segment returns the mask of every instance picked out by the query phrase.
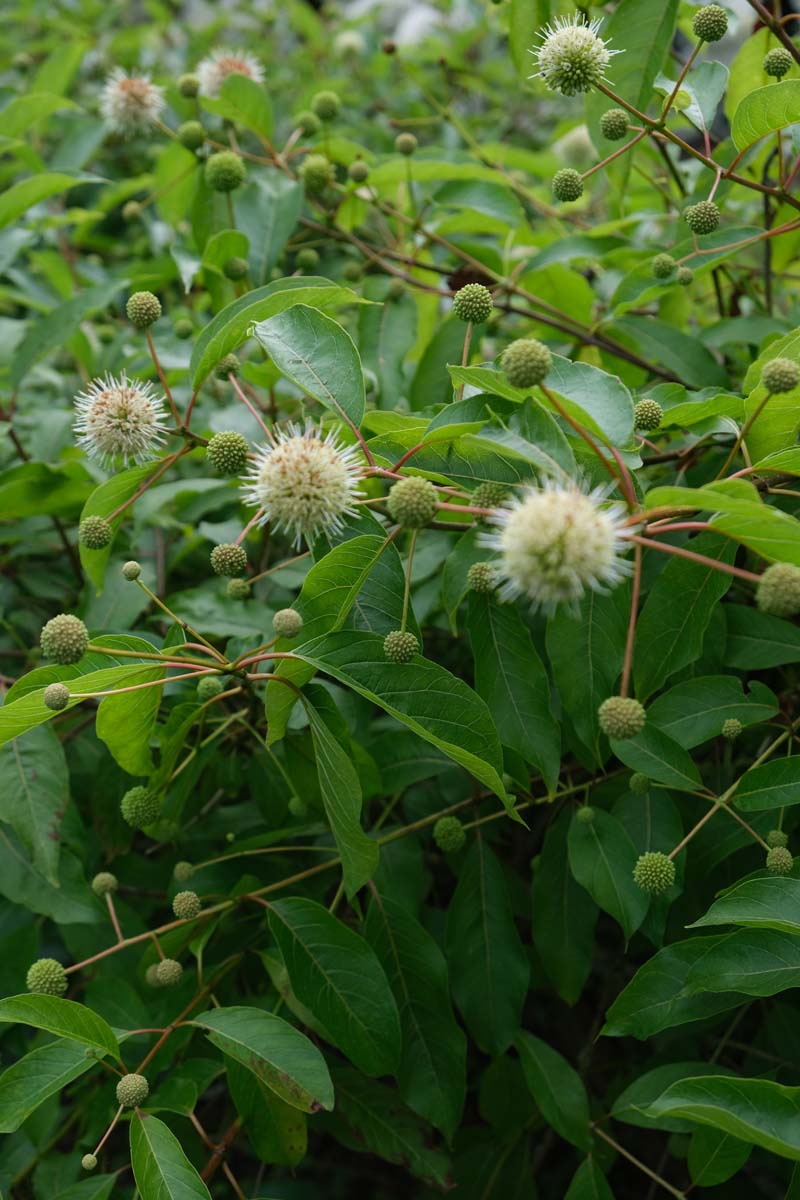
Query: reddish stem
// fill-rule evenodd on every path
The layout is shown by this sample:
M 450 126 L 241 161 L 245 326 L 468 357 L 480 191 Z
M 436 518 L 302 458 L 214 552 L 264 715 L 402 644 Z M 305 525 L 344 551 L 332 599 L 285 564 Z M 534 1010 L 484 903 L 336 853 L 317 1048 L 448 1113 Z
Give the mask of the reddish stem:
M 759 583 L 760 576 L 754 573 L 682 548 L 665 543 L 661 543 L 634 535 L 631 539 L 634 543 L 639 543 L 645 548 L 649 548 L 676 555 L 701 564 L 705 566 L 753 583 Z
M 145 330 L 148 347 L 154 364 L 169 404 L 173 418 L 177 426 L 180 426 L 180 420 L 174 400 L 156 352 L 151 333 L 149 329 Z

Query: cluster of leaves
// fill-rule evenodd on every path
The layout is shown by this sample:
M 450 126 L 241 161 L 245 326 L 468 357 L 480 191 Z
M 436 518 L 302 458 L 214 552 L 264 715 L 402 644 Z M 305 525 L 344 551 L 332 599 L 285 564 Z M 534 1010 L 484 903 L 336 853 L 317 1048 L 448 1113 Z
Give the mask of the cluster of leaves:
M 0 51 L 0 519 L 2 523 L 0 772 L 0 1191 L 23 1200 L 208 1200 L 209 1196 L 433 1195 L 453 1187 L 464 1200 L 649 1195 L 800 1196 L 800 1051 L 790 990 L 800 981 L 800 879 L 791 857 L 800 769 L 794 746 L 800 628 L 754 594 L 769 563 L 800 569 L 798 325 L 800 54 L 792 21 L 754 0 L 733 20 L 712 12 L 699 41 L 690 0 L 615 0 L 599 34 L 618 52 L 587 95 L 563 96 L 530 78 L 537 28 L 552 19 L 581 20 L 560 0 L 448 3 L 358 18 L 290 0 L 265 16 L 262 4 L 134 6 L 83 0 L 67 9 L 24 2 L 10 13 L 25 39 Z M 543 484 L 610 488 L 632 536 L 625 582 L 544 613 L 493 589 L 485 535 L 500 494 L 516 500 Z M 237 481 L 214 472 L 206 447 L 223 430 L 257 443 L 306 418 L 335 434 L 363 463 L 356 513 L 297 549 L 284 528 L 253 524 Z M 161 391 L 175 419 L 152 460 L 105 469 L 75 445 L 73 397 L 99 377 L 124 373 Z M 104 82 L 118 66 L 164 89 L 164 111 L 132 137 L 113 132 L 99 110 Z M 199 61 L 223 45 L 257 53 L 267 82 L 234 70 L 213 95 L 191 79 Z M 41 626 L 61 612 L 79 615 L 92 638 L 84 654 L 42 663 Z M 409 476 L 435 484 L 435 512 L 421 529 L 397 524 L 388 488 Z M 546 343 L 550 370 L 536 386 L 515 387 L 503 351 L 520 337 Z M 598 710 L 615 695 L 644 704 L 644 728 L 610 741 Z M 246 583 L 230 588 L 208 563 L 215 545 L 245 549 Z M 464 322 L 452 295 L 492 295 L 487 320 Z M 650 853 L 672 873 L 648 892 L 640 860 Z M 386 657 L 384 638 L 402 630 L 422 652 Z M 221 152 L 238 160 L 223 188 L 208 161 Z M 137 291 L 160 298 L 145 321 L 125 301 Z

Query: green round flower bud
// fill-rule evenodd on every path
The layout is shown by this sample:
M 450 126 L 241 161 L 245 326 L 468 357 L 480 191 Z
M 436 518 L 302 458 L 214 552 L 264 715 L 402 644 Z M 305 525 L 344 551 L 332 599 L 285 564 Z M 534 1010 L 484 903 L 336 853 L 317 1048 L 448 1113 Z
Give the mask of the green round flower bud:
M 646 716 L 644 707 L 636 699 L 614 696 L 603 701 L 598 710 L 598 720 L 602 731 L 608 736 L 619 740 L 633 737 L 640 733 L 645 726 Z
M 89 643 L 89 636 L 84 622 L 74 615 L 61 613 L 47 622 L 41 631 L 40 643 L 43 654 L 61 665 L 70 665 L 79 661 L 87 650 Z
M 771 395 L 793 391 L 800 383 L 800 366 L 790 359 L 777 357 L 767 362 L 762 369 L 761 376 L 761 383 Z
M 339 97 L 335 92 L 329 91 L 322 91 L 313 96 L 311 103 L 311 108 L 314 114 L 323 122 L 329 122 L 335 120 L 339 114 L 341 106 L 341 102 Z
M 369 175 L 369 167 L 363 160 L 359 159 L 350 164 L 348 171 L 348 175 L 351 180 L 358 184 L 365 182 Z
M 303 799 L 296 795 L 290 797 L 288 804 L 288 811 L 294 818 L 302 820 L 306 818 L 308 814 L 308 805 Z
M 142 203 L 132 200 L 125 203 L 122 208 L 121 212 L 123 220 L 130 223 L 140 218 L 143 211 Z
M 227 279 L 234 281 L 238 281 L 244 278 L 248 274 L 249 266 L 246 259 L 238 256 L 233 256 L 226 260 L 223 266 L 223 273 Z
M 387 634 L 383 643 L 384 655 L 388 661 L 398 664 L 405 664 L 411 661 L 419 650 L 419 642 L 413 633 L 396 630 Z
M 318 266 L 320 259 L 319 253 L 312 247 L 303 247 L 298 250 L 296 257 L 296 263 L 299 268 L 305 271 L 309 271 L 313 270 Z
M 634 409 L 634 429 L 638 431 L 651 431 L 658 428 L 663 417 L 663 410 L 660 404 L 651 398 L 645 398 L 635 404 Z
M 584 188 L 583 180 L 579 172 L 572 168 L 563 168 L 556 173 L 552 180 L 552 191 L 556 200 L 563 202 L 575 201 L 583 194 Z
M 196 693 L 198 701 L 204 703 L 215 698 L 224 690 L 224 686 L 218 675 L 205 675 L 197 682 Z
M 472 494 L 470 502 L 475 507 L 491 509 L 499 507 L 507 499 L 509 492 L 507 485 L 490 481 L 486 481 L 478 485 Z
M 792 67 L 794 60 L 790 52 L 782 46 L 771 49 L 766 55 L 762 64 L 762 68 L 766 74 L 777 79 L 781 79 Z
M 125 1108 L 133 1108 L 143 1104 L 149 1094 L 149 1085 L 145 1077 L 139 1074 L 132 1073 L 123 1076 L 118 1082 L 116 1088 L 116 1097 L 119 1104 Z
M 602 136 L 608 140 L 614 141 L 623 139 L 628 132 L 629 118 L 628 114 L 622 108 L 614 108 L 605 112 L 600 119 L 600 129 Z
M 321 195 L 334 181 L 335 176 L 333 165 L 324 155 L 315 153 L 307 156 L 301 165 L 298 172 L 306 191 L 311 195 Z
M 464 286 L 456 292 L 453 301 L 453 314 L 462 321 L 477 324 L 485 322 L 492 312 L 493 304 L 491 292 L 484 285 L 473 283 Z
M 84 1170 L 93 1171 L 97 1165 L 97 1159 L 95 1155 L 87 1152 L 81 1159 L 81 1165 Z
M 162 308 L 159 299 L 151 292 L 145 290 L 131 294 L 126 304 L 126 313 L 129 320 L 137 329 L 146 329 L 153 325 L 161 316 Z
M 84 518 L 79 524 L 79 541 L 86 548 L 92 550 L 100 550 L 109 545 L 113 536 L 112 526 L 107 520 L 97 515 Z
M 412 156 L 418 147 L 418 141 L 414 134 L 408 132 L 404 132 L 397 135 L 394 144 L 395 150 L 403 156 Z
M 511 385 L 518 388 L 527 388 L 537 385 L 543 381 L 552 367 L 552 357 L 549 348 L 535 338 L 517 339 L 505 349 L 500 360 L 501 367 Z
M 247 170 L 242 157 L 231 151 L 222 151 L 213 154 L 206 160 L 204 175 L 207 185 L 214 191 L 225 193 L 233 192 L 245 182 Z
M 122 569 L 123 577 L 128 581 L 135 581 L 141 576 L 141 564 L 134 560 L 131 560 L 123 564 Z
M 185 98 L 193 98 L 198 95 L 200 87 L 200 81 L 198 76 L 188 73 L 180 76 L 177 84 L 180 95 Z
M 639 795 L 643 795 L 648 793 L 650 789 L 650 780 L 646 775 L 640 772 L 635 772 L 631 777 L 629 784 L 629 790 L 634 794 Z
M 594 809 L 588 805 L 582 805 L 575 811 L 575 820 L 579 823 L 588 825 L 593 823 L 594 819 Z
M 669 890 L 675 882 L 675 866 L 673 861 L 666 855 L 660 852 L 649 851 L 639 857 L 633 871 L 634 882 L 643 890 L 652 896 L 660 896 Z
M 248 440 L 242 434 L 232 431 L 225 431 L 214 435 L 210 440 L 206 449 L 206 457 L 212 468 L 219 474 L 229 476 L 239 474 L 246 467 L 249 448 Z
M 126 792 L 121 801 L 120 811 L 123 818 L 132 828 L 143 829 L 154 824 L 160 814 L 161 808 L 159 797 L 147 788 L 143 786 L 136 786 Z
M 165 958 L 158 963 L 156 973 L 156 977 L 160 986 L 165 987 L 173 986 L 180 982 L 183 974 L 183 968 L 180 963 L 173 959 Z
M 674 272 L 676 265 L 676 260 L 670 255 L 666 253 L 660 253 L 653 258 L 651 264 L 651 270 L 652 274 L 656 279 L 663 280 L 668 279 Z
M 49 710 L 58 712 L 63 710 L 68 705 L 70 698 L 70 693 L 68 687 L 62 683 L 55 682 L 49 685 L 44 689 L 43 700 L 45 705 Z
M 740 721 L 735 718 L 728 718 L 723 723 L 721 730 L 721 735 L 728 740 L 733 741 L 741 734 L 743 727 Z
M 145 981 L 148 986 L 155 988 L 161 986 L 158 977 L 158 963 L 152 963 L 147 968 L 145 974 Z
M 466 834 L 461 822 L 456 816 L 445 816 L 438 819 L 433 828 L 433 836 L 436 846 L 444 853 L 454 853 L 460 851 L 466 843 Z
M 313 136 L 320 130 L 320 121 L 316 114 L 308 110 L 304 110 L 297 114 L 294 118 L 295 127 L 299 129 L 306 136 Z
M 192 864 L 184 860 L 182 860 L 175 864 L 173 871 L 173 877 L 176 882 L 183 883 L 191 879 L 194 873 L 194 868 Z
M 720 221 L 720 212 L 718 206 L 713 201 L 705 200 L 689 206 L 683 212 L 683 216 L 690 229 L 698 235 L 707 235 L 716 230 Z
M 101 898 L 116 892 L 118 888 L 118 880 L 116 876 L 109 872 L 104 871 L 95 875 L 91 882 L 91 888 L 95 895 Z
M 790 563 L 773 563 L 762 574 L 756 589 L 756 598 L 758 607 L 762 612 L 779 617 L 787 618 L 800 614 L 800 567 Z
M 247 556 L 243 547 L 233 544 L 221 544 L 214 547 L 210 556 L 210 563 L 214 572 L 218 575 L 227 576 L 241 576 L 247 569 Z
M 286 608 L 275 612 L 272 623 L 275 633 L 281 638 L 296 638 L 303 629 L 303 618 L 297 611 L 291 608 Z
M 788 835 L 780 829 L 773 829 L 767 833 L 765 840 L 769 848 L 784 847 L 788 846 Z
M 363 269 L 360 263 L 355 260 L 350 260 L 345 265 L 343 272 L 344 277 L 351 282 L 357 282 L 363 277 Z
M 691 268 L 684 266 L 680 266 L 676 273 L 676 282 L 681 286 L 688 286 L 694 281 L 694 273 Z
M 178 127 L 177 134 L 178 141 L 186 148 L 192 151 L 199 149 L 205 141 L 206 133 L 202 124 L 196 120 L 190 120 L 183 123 Z
M 246 579 L 238 578 L 233 578 L 228 581 L 226 592 L 229 598 L 238 601 L 243 601 L 249 598 L 251 591 L 251 585 Z
M 787 875 L 791 873 L 793 866 L 793 857 L 790 851 L 786 847 L 780 846 L 776 846 L 769 849 L 766 856 L 766 869 L 776 875 Z
M 709 4 L 698 9 L 693 18 L 692 26 L 695 36 L 703 41 L 710 42 L 717 42 L 726 34 L 728 23 L 728 16 L 724 9 L 716 4 Z
M 200 912 L 202 907 L 201 902 L 198 896 L 194 891 L 186 890 L 176 894 L 172 903 L 173 912 L 176 918 L 182 920 L 192 920 L 196 918 Z
M 29 968 L 26 978 L 26 987 L 29 992 L 60 997 L 66 992 L 68 984 L 67 976 L 64 967 L 57 960 L 50 958 L 42 958 L 35 961 Z
M 388 511 L 395 522 L 405 528 L 418 529 L 427 526 L 436 514 L 438 502 L 438 493 L 434 484 L 420 476 L 410 476 L 395 483 L 388 493 L 387 502 Z
M 214 371 L 217 378 L 226 381 L 231 374 L 238 375 L 241 363 L 235 354 L 231 353 L 224 356 L 215 366 Z
M 181 340 L 185 340 L 191 337 L 194 331 L 194 326 L 192 320 L 186 317 L 183 317 L 176 320 L 173 326 L 173 332 L 176 337 Z
M 467 575 L 467 584 L 470 589 L 480 594 L 492 593 L 496 585 L 496 576 L 493 564 L 488 562 L 479 562 L 470 566 Z

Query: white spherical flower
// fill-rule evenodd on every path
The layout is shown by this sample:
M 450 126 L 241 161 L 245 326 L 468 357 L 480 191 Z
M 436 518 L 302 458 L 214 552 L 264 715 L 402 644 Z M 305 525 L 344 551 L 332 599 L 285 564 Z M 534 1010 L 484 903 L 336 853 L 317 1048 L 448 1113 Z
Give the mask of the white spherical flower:
M 538 69 L 532 77 L 541 77 L 550 90 L 569 96 L 588 91 L 602 81 L 611 56 L 619 51 L 610 51 L 598 32 L 602 23 L 598 18 L 587 22 L 577 14 L 572 18 L 559 17 L 540 34 L 542 44 L 530 52 L 535 55 Z
M 129 380 L 123 372 L 118 379 L 110 375 L 92 381 L 87 390 L 74 398 L 77 416 L 74 426 L 77 442 L 89 456 L 109 467 L 120 459 L 126 466 L 132 461 L 138 463 L 152 459 L 155 447 L 164 440 L 166 414 L 160 397 L 156 396 L 151 383 Z
M 293 534 L 296 545 L 304 538 L 311 539 L 323 532 L 336 533 L 341 529 L 344 517 L 356 513 L 354 502 L 361 494 L 356 487 L 361 474 L 360 454 L 356 446 L 342 446 L 333 431 L 323 438 L 318 428 L 310 425 L 303 429 L 291 424 L 284 430 L 277 430 L 274 444 L 259 447 L 255 461 L 245 477 L 244 502 L 262 509 L 258 524 L 272 523 L 274 527 Z
M 101 94 L 100 107 L 102 115 L 111 127 L 119 133 L 129 135 L 147 130 L 157 121 L 165 103 L 161 88 L 153 84 L 147 75 L 130 75 L 117 67 L 108 77 Z
M 508 599 L 524 596 L 550 614 L 561 603 L 574 608 L 587 588 L 599 590 L 615 586 L 631 569 L 622 556 L 627 535 L 622 526 L 624 510 L 621 505 L 607 503 L 605 488 L 586 493 L 576 486 L 566 487 L 551 481 L 541 489 L 529 490 L 499 510 L 494 520 L 499 530 L 483 535 L 483 542 L 499 552 L 498 572 L 502 580 L 501 598 Z
M 239 50 L 217 49 L 199 63 L 196 70 L 200 83 L 201 94 L 211 97 L 217 96 L 225 80 L 231 75 L 238 74 L 246 77 L 261 85 L 264 80 L 264 70 L 259 60 L 246 51 Z

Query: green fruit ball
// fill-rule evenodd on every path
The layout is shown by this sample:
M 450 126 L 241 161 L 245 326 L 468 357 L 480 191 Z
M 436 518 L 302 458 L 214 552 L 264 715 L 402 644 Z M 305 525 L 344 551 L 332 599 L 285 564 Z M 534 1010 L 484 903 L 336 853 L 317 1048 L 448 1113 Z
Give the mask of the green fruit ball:
M 245 182 L 247 170 L 243 160 L 232 151 L 221 151 L 210 156 L 206 161 L 204 172 L 205 181 L 211 190 L 223 193 L 233 192 Z
M 87 650 L 89 643 L 89 636 L 85 624 L 77 616 L 61 613 L 47 622 L 41 631 L 40 643 L 43 654 L 61 665 L 70 665 L 79 661 Z
M 68 983 L 66 972 L 62 964 L 51 958 L 43 958 L 34 962 L 29 968 L 26 978 L 26 987 L 29 992 L 59 997 L 63 996 L 67 989 Z
M 413 633 L 396 630 L 386 635 L 383 645 L 385 658 L 392 663 L 403 664 L 410 662 L 419 651 L 419 642 Z
M 116 1097 L 119 1104 L 125 1108 L 133 1108 L 143 1104 L 149 1094 L 149 1084 L 144 1076 L 133 1073 L 123 1076 L 118 1082 L 116 1088 Z
M 466 834 L 461 822 L 456 816 L 443 816 L 435 824 L 433 830 L 433 836 L 436 846 L 444 853 L 455 853 L 461 850 L 466 842 Z
M 549 348 L 535 338 L 517 339 L 505 349 L 500 360 L 501 367 L 511 385 L 518 388 L 529 388 L 537 385 L 545 379 L 552 366 L 552 357 Z
M 221 475 L 228 476 L 236 475 L 242 472 L 247 464 L 247 458 L 249 451 L 249 443 L 243 435 L 234 431 L 225 431 L 214 435 L 210 440 L 206 449 L 207 460 L 214 471 Z
M 162 307 L 159 300 L 151 291 L 140 291 L 131 295 L 126 304 L 126 314 L 131 323 L 138 329 L 147 329 L 161 317 Z
M 157 794 L 142 786 L 136 786 L 126 792 L 121 801 L 120 810 L 122 817 L 132 828 L 143 829 L 154 824 L 160 815 L 161 807 Z
M 481 284 L 473 283 L 464 286 L 456 292 L 453 301 L 453 314 L 459 319 L 465 322 L 476 324 L 484 323 L 492 313 L 493 304 L 491 292 Z
M 417 529 L 427 526 L 436 514 L 438 503 L 438 493 L 434 484 L 420 476 L 410 476 L 394 484 L 390 490 L 387 499 L 387 507 L 392 519 L 404 528 Z
M 669 890 L 675 882 L 675 866 L 673 861 L 666 855 L 660 852 L 649 851 L 639 857 L 633 871 L 633 879 L 637 886 L 652 896 L 660 896 Z
M 643 730 L 646 722 L 645 708 L 636 699 L 614 696 L 603 701 L 598 710 L 598 719 L 601 730 L 609 737 L 619 740 L 634 737 Z
M 563 202 L 577 201 L 583 193 L 584 189 L 583 180 L 579 172 L 572 168 L 563 168 L 556 173 L 552 180 L 552 191 L 556 200 Z
M 658 402 L 650 398 L 645 398 L 635 404 L 634 409 L 634 428 L 638 431 L 652 431 L 658 428 L 663 417 L 663 409 Z
M 221 544 L 214 547 L 210 556 L 210 563 L 215 574 L 229 577 L 240 576 L 247 570 L 247 556 L 243 547 L 233 544 Z

